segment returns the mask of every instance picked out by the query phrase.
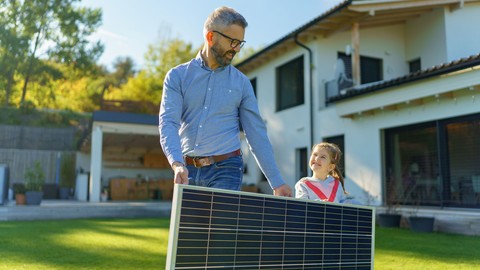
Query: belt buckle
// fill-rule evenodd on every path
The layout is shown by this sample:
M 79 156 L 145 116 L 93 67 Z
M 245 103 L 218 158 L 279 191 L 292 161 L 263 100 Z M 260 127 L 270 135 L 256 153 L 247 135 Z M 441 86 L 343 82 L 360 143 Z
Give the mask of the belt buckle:
M 200 168 L 206 166 L 212 165 L 214 162 L 212 157 L 204 157 L 202 158 L 193 158 L 193 164 L 196 168 Z

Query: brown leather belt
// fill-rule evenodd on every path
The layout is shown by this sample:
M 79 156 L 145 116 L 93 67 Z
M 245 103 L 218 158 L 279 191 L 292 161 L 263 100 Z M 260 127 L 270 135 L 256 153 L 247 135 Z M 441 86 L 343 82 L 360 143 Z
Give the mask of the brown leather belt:
M 241 155 L 241 150 L 239 149 L 232 152 L 220 155 L 201 157 L 194 157 L 184 156 L 184 158 L 186 165 L 192 165 L 198 168 L 211 165 L 217 162 L 220 162 L 229 158 Z

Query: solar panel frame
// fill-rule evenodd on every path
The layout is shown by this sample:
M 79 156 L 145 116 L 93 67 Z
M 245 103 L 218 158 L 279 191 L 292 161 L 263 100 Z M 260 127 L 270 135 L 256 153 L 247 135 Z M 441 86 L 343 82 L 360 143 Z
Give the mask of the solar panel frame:
M 374 207 L 355 205 L 331 203 L 261 194 L 176 184 L 174 189 L 167 254 L 166 269 L 174 270 L 217 269 L 247 270 L 254 269 L 373 269 L 375 229 L 375 211 Z

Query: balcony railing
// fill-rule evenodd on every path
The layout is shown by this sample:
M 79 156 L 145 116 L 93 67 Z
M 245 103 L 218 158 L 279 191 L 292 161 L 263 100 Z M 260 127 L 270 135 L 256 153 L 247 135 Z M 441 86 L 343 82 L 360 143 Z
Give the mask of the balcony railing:
M 343 94 L 343 90 L 345 90 L 352 87 L 354 82 L 350 79 L 346 80 L 342 79 L 343 80 L 333 79 L 335 80 L 327 81 L 325 84 L 326 96 L 326 100 L 328 100 L 333 97 L 339 96 L 339 95 Z

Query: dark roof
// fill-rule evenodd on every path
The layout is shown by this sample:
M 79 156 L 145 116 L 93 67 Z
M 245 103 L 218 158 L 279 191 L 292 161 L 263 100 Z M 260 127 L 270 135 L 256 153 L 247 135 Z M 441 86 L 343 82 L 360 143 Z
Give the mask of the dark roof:
M 346 0 L 333 7 L 329 10 L 325 12 L 321 15 L 315 18 L 309 22 L 293 31 L 282 38 L 281 38 L 275 42 L 254 54 L 249 57 L 236 65 L 235 65 L 239 70 L 243 66 L 247 64 L 255 59 L 259 56 L 270 50 L 280 44 L 289 39 L 295 38 L 295 36 L 301 33 L 305 30 L 312 26 L 336 13 L 351 4 L 352 0 Z
M 149 114 L 141 114 L 124 112 L 106 111 L 95 111 L 93 114 L 92 121 L 97 121 L 117 123 L 139 124 L 144 125 L 154 125 L 158 126 L 158 116 Z
M 461 70 L 480 65 L 480 52 L 479 54 L 435 66 L 412 73 L 407 74 L 407 75 L 391 79 L 358 86 L 347 89 L 346 94 L 332 97 L 327 101 L 329 103 L 339 101 L 357 96 L 382 90 L 387 88 L 417 81 Z

